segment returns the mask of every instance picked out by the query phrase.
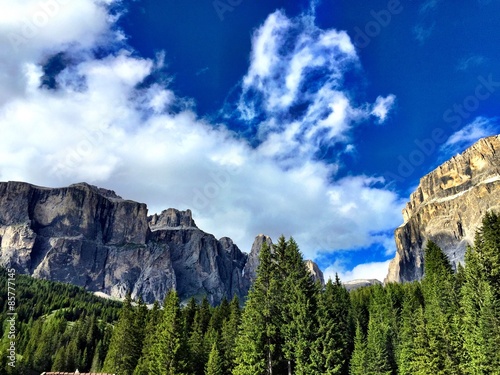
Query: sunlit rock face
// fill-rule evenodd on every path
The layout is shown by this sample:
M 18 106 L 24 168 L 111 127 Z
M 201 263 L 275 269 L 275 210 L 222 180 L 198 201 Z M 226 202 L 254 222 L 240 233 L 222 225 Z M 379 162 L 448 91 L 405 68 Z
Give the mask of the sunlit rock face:
M 423 276 L 423 250 L 428 240 L 432 240 L 441 247 L 454 267 L 464 260 L 466 246 L 473 243 L 476 231 L 481 224 L 483 216 L 490 210 L 500 212 L 500 136 L 493 136 L 480 140 L 461 154 L 454 157 L 421 179 L 419 186 L 413 194 L 403 211 L 404 222 L 395 232 L 397 254 L 390 264 L 386 282 L 401 282 L 417 280 Z

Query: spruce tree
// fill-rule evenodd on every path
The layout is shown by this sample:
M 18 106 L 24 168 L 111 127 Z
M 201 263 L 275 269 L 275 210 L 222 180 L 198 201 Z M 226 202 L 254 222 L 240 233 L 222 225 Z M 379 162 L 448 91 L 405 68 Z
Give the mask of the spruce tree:
M 356 327 L 354 342 L 354 349 L 351 357 L 349 375 L 366 375 L 368 366 L 367 351 L 366 339 L 361 326 L 360 322 L 358 320 Z
M 180 350 L 182 343 L 180 311 L 178 295 L 175 290 L 170 290 L 166 295 L 160 320 L 156 332 L 156 340 L 150 348 L 149 353 L 145 354 L 150 358 L 148 362 L 149 366 L 148 370 L 150 375 L 175 375 L 182 374 L 185 370 L 186 365 L 181 361 Z
M 142 351 L 142 353 L 135 370 L 133 375 L 148 375 L 151 364 L 152 358 L 152 347 L 156 341 L 157 330 L 162 315 L 162 311 L 160 310 L 160 306 L 156 300 L 152 309 L 148 312 L 147 322 L 145 330 Z
M 455 375 L 460 374 L 459 332 L 455 331 L 454 319 L 459 307 L 459 301 L 455 292 L 455 279 L 452 268 L 446 256 L 434 242 L 428 241 L 425 249 L 424 266 L 425 273 L 422 283 L 422 288 L 425 304 L 425 315 L 428 344 L 427 348 L 429 361 L 427 365 L 431 372 L 435 374 L 446 374 Z
M 193 326 L 191 330 L 191 334 L 188 340 L 188 345 L 190 356 L 190 367 L 193 374 L 198 375 L 203 375 L 205 370 L 205 365 L 208 359 L 208 355 L 206 347 L 204 338 L 202 318 L 201 319 L 200 311 L 196 311 L 194 319 Z
M 239 299 L 235 295 L 230 304 L 229 311 L 229 317 L 223 324 L 221 336 L 221 349 L 224 373 L 229 374 L 231 373 L 234 367 L 236 354 L 235 351 L 236 341 L 241 320 L 241 312 L 239 304 Z
M 461 304 L 463 311 L 463 338 L 466 357 L 462 364 L 463 373 L 478 375 L 500 373 L 500 354 L 498 350 L 500 343 L 500 295 L 499 289 L 500 260 L 500 219 L 498 215 L 489 212 L 483 220 L 483 226 L 478 230 L 473 248 L 468 248 L 466 254 L 465 281 L 462 290 L 462 299 Z
M 278 333 L 279 325 L 277 320 L 280 316 L 278 305 L 275 298 L 278 294 L 278 286 L 271 257 L 271 252 L 268 245 L 264 242 L 260 254 L 260 262 L 256 273 L 257 277 L 248 295 L 246 304 L 243 312 L 240 330 L 236 343 L 236 365 L 233 371 L 233 375 L 245 375 L 272 374 L 276 364 L 279 346 L 278 339 Z
M 319 294 L 317 318 L 318 322 L 318 334 L 316 339 L 313 344 L 313 352 L 311 358 L 314 363 L 314 372 L 318 374 L 325 374 L 329 375 L 338 374 L 348 374 L 349 370 L 349 360 L 351 355 L 353 343 L 352 338 L 353 334 L 352 329 L 352 322 L 350 312 L 350 299 L 349 294 L 336 274 L 335 282 L 328 281 L 323 292 Z
M 414 375 L 418 373 L 416 346 L 416 324 L 418 311 L 422 308 L 421 301 L 419 283 L 405 284 L 406 290 L 401 313 L 400 342 L 397 355 L 398 369 L 400 375 Z
M 317 296 L 315 283 L 305 265 L 297 243 L 291 238 L 285 243 L 284 250 L 281 244 L 285 241 L 282 236 L 275 248 L 275 260 L 283 286 L 281 298 L 281 310 L 282 322 L 280 331 L 283 342 L 283 354 L 288 363 L 288 374 L 292 372 L 299 375 L 307 375 L 314 371 L 312 361 L 312 344 L 315 340 L 318 329 L 316 318 L 316 300 Z
M 205 375 L 222 375 L 224 374 L 222 360 L 219 354 L 219 351 L 217 347 L 217 343 L 215 342 L 214 342 L 211 349 L 206 366 L 205 373 Z
M 367 369 L 366 373 L 372 375 L 391 375 L 394 371 L 394 354 L 391 337 L 393 333 L 391 329 L 391 308 L 384 289 L 380 286 L 375 286 L 373 290 L 373 295 L 370 307 L 370 315 L 368 325 L 368 329 L 366 341 L 367 345 L 366 351 L 367 361 Z
M 120 316 L 113 333 L 105 361 L 104 362 L 103 371 L 107 372 L 118 373 L 125 375 L 132 375 L 139 359 L 142 345 L 138 340 L 139 335 L 136 323 L 136 314 L 133 307 L 130 293 L 128 293 L 124 302 Z

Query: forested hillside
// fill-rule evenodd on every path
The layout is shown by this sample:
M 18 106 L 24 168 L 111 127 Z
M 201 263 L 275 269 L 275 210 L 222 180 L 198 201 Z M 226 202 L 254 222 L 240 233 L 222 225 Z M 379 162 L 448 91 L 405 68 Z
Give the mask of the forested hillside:
M 466 265 L 455 272 L 439 247 L 429 241 L 425 250 L 425 276 L 421 282 L 368 287 L 348 293 L 338 278 L 323 287 L 313 282 L 305 267 L 298 246 L 293 239 L 282 238 L 270 249 L 265 242 L 261 251 L 257 278 L 242 310 L 238 299 L 223 301 L 218 307 L 211 307 L 206 299 L 199 304 L 192 300 L 185 306 L 181 306 L 176 291 L 169 292 L 161 310 L 158 303 L 149 311 L 143 303 L 134 304 L 130 297 L 126 299 L 112 333 L 108 324 L 116 315 L 116 304 L 96 300 L 82 294 L 79 289 L 19 277 L 19 284 L 24 283 L 32 296 L 32 300 L 19 296 L 18 319 L 23 322 L 18 340 L 21 357 L 17 363 L 39 370 L 87 370 L 111 372 L 122 375 L 142 374 L 249 375 L 272 374 L 330 375 L 337 374 L 365 375 L 426 374 L 500 374 L 500 221 L 500 217 L 494 213 L 485 215 L 482 227 L 477 234 L 474 246 L 467 250 Z M 2 298 L 2 310 L 5 315 L 6 303 Z M 6 284 L 6 275 L 2 272 L 2 283 Z
M 122 303 L 99 298 L 79 287 L 50 281 L 36 279 L 22 275 L 15 275 L 10 291 L 15 298 L 15 305 L 8 304 L 8 272 L 4 269 L 0 269 L 0 308 L 2 320 L 0 350 L 2 354 L 0 360 L 0 374 L 36 374 L 53 369 L 79 369 L 83 371 L 101 367 L 106 355 L 107 349 L 112 332 L 111 324 L 118 318 Z M 17 356 L 14 367 L 7 365 L 10 361 L 7 357 L 11 340 L 8 336 L 10 327 L 7 314 L 12 305 L 15 312 L 15 349 Z

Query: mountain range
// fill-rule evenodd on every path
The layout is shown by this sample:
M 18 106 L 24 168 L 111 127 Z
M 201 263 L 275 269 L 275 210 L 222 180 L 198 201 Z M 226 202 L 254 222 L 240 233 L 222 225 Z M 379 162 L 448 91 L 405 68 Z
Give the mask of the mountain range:
M 36 277 L 74 284 L 94 292 L 122 299 L 129 290 L 134 298 L 141 296 L 148 303 L 163 299 L 169 289 L 176 289 L 183 302 L 192 297 L 199 299 L 207 296 L 210 303 L 217 304 L 224 298 L 231 298 L 235 295 L 244 300 L 256 275 L 261 247 L 264 242 L 272 244 L 271 238 L 262 234 L 257 236 L 248 254 L 244 252 L 228 237 L 218 239 L 197 227 L 190 210 L 182 211 L 170 208 L 158 214 L 149 215 L 145 204 L 124 199 L 113 191 L 82 183 L 60 188 L 42 187 L 23 182 L 0 182 L 0 265 L 15 268 L 18 272 Z M 466 246 L 473 243 L 475 233 L 485 213 L 491 210 L 500 211 L 500 136 L 491 136 L 480 140 L 462 153 L 452 158 L 424 177 L 403 211 L 404 222 L 395 232 L 397 252 L 389 267 L 385 282 L 403 282 L 421 279 L 424 274 L 424 248 L 429 239 L 441 247 L 454 267 L 463 262 Z M 323 274 L 315 263 L 308 260 L 306 265 L 314 279 L 324 283 Z M 376 280 L 352 281 L 345 286 L 349 289 L 374 284 Z
M 14 267 L 18 272 L 36 277 L 74 284 L 95 292 L 104 293 L 112 297 L 123 298 L 129 290 L 134 298 L 141 296 L 144 301 L 151 303 L 156 300 L 163 300 L 168 290 L 175 288 L 182 300 L 207 296 L 210 303 L 217 304 L 225 297 L 231 299 L 235 294 L 243 301 L 255 276 L 259 255 L 263 242 L 273 243 L 267 235 L 257 235 L 249 254 L 243 253 L 228 236 L 218 239 L 198 228 L 190 210 L 182 211 L 171 208 L 150 216 L 145 204 L 123 199 L 114 192 L 84 183 L 80 183 L 62 188 L 49 188 L 36 186 L 22 182 L 1 182 L 0 187 L 0 265 Z M 323 276 L 316 264 L 308 260 L 307 265 L 315 279 L 323 282 Z

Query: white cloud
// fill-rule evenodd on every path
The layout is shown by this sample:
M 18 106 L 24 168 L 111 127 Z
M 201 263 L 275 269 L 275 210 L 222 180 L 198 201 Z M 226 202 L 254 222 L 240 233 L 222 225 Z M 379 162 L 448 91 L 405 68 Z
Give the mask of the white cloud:
M 430 25 L 425 26 L 427 25 L 420 24 L 416 25 L 413 29 L 413 34 L 415 38 L 421 45 L 424 44 L 427 39 L 431 36 L 436 24 L 435 25 L 435 22 Z
M 473 55 L 471 56 L 462 58 L 458 63 L 456 69 L 458 71 L 467 71 L 470 67 L 474 67 L 479 66 L 484 64 L 488 61 L 486 57 L 479 55 Z
M 440 1 L 441 0 L 428 0 L 420 6 L 419 11 L 422 15 L 422 13 L 426 13 L 435 9 L 438 5 Z
M 470 123 L 450 136 L 446 142 L 441 147 L 441 151 L 444 155 L 444 157 L 450 157 L 455 154 L 463 151 L 471 145 L 481 138 L 497 134 L 499 130 L 498 122 L 496 118 L 477 117 Z
M 377 262 L 363 263 L 356 266 L 351 270 L 347 270 L 343 267 L 341 263 L 337 262 L 331 266 L 327 268 L 324 272 L 324 276 L 325 280 L 331 279 L 335 281 L 335 274 L 337 273 L 341 281 L 344 282 L 361 279 L 376 279 L 383 282 L 387 274 L 390 260 L 382 262 Z
M 396 96 L 391 94 L 386 97 L 378 96 L 373 106 L 371 114 L 379 119 L 379 123 L 383 123 L 386 119 L 389 112 L 392 108 L 395 102 Z
M 386 189 L 382 179 L 366 176 L 354 176 L 338 180 L 331 179 L 339 166 L 314 159 L 313 154 L 321 142 L 344 142 L 351 151 L 353 147 L 346 134 L 352 123 L 370 117 L 369 105 L 355 106 L 348 92 L 340 90 L 344 65 L 358 63 L 355 53 L 346 33 L 332 30 L 322 31 L 305 22 L 301 25 L 306 29 L 295 49 L 298 54 L 288 56 L 282 81 L 276 82 L 273 78 L 280 63 L 279 44 L 292 22 L 279 12 L 272 15 L 255 35 L 251 66 L 244 82 L 264 95 L 288 94 L 292 104 L 298 101 L 308 69 L 321 66 L 329 71 L 327 83 L 305 94 L 309 105 L 302 118 L 283 124 L 277 115 L 290 104 L 286 102 L 273 102 L 267 110 L 267 122 L 259 124 L 262 143 L 258 148 L 251 148 L 246 140 L 236 136 L 222 124 L 212 124 L 198 117 L 180 97 L 160 83 L 145 85 L 144 80 L 163 66 L 162 53 L 154 60 L 141 58 L 133 54 L 123 45 L 105 5 L 100 1 L 78 0 L 72 9 L 62 8 L 33 40 L 19 47 L 19 54 L 13 53 L 8 40 L 0 36 L 1 65 L 13 73 L 0 76 L 0 176 L 3 180 L 22 180 L 41 185 L 62 186 L 82 180 L 115 190 L 125 198 L 148 203 L 151 212 L 157 212 L 168 207 L 193 210 L 195 219 L 200 227 L 218 237 L 229 236 L 244 250 L 248 251 L 255 235 L 263 232 L 276 238 L 281 234 L 295 237 L 307 257 L 314 257 L 319 249 L 331 251 L 369 246 L 386 240 L 377 234 L 399 225 L 402 202 L 396 194 Z M 60 52 L 70 56 L 72 62 L 55 77 L 58 85 L 56 90 L 39 87 L 46 58 Z M 39 2 L 26 0 L 12 17 L 18 20 L 0 19 L 1 36 L 18 31 L 17 21 L 30 15 Z M 92 51 L 96 46 L 109 51 L 106 57 L 95 58 Z
M 115 35 L 110 26 L 112 19 L 102 1 L 96 0 L 54 0 L 48 1 L 27 0 L 13 2 L 9 1 L 0 1 L 0 73 L 2 84 L 0 88 L 0 105 L 15 96 L 23 95 L 26 88 L 26 81 L 27 77 L 24 72 L 28 63 L 39 63 L 49 56 L 61 51 L 71 51 L 74 55 L 78 51 L 87 50 L 99 42 L 113 42 Z
M 368 119 L 372 115 L 378 118 L 379 122 L 384 121 L 395 100 L 395 96 L 379 97 L 374 105 L 356 103 L 348 88 L 344 87 L 344 73 L 358 69 L 359 60 L 354 47 L 347 33 L 333 29 L 323 30 L 316 27 L 313 16 L 305 15 L 292 19 L 287 18 L 280 10 L 270 15 L 264 24 L 255 32 L 252 42 L 252 51 L 249 71 L 243 80 L 238 109 L 242 119 L 258 129 L 258 134 L 261 142 L 259 150 L 265 156 L 278 160 L 284 168 L 297 165 L 314 157 L 322 148 L 331 147 L 338 143 L 348 143 L 350 130 L 359 123 Z

